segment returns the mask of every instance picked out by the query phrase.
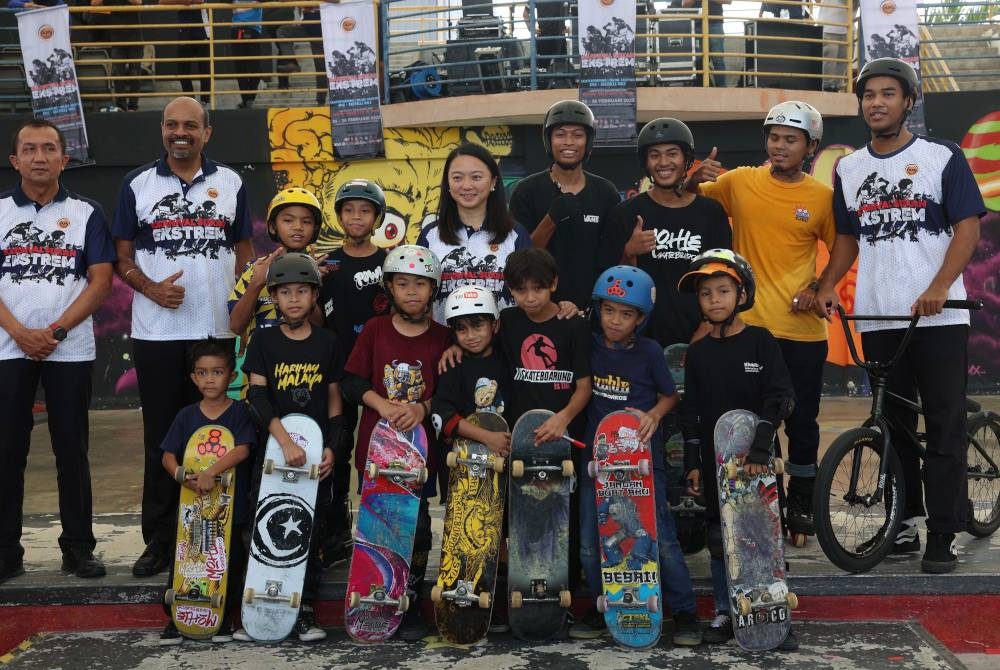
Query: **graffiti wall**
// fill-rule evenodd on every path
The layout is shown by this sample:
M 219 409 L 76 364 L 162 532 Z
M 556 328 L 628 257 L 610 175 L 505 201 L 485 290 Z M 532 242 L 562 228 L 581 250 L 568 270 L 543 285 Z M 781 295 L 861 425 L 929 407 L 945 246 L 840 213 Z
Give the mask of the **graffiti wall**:
M 343 236 L 332 209 L 336 187 L 354 177 L 377 181 L 386 192 L 388 212 L 379 234 L 385 243 L 415 240 L 421 228 L 436 218 L 444 159 L 462 140 L 482 144 L 498 157 L 508 190 L 519 178 L 547 167 L 538 126 L 502 126 L 467 128 L 410 128 L 385 130 L 386 158 L 375 160 L 339 161 L 333 157 L 328 110 L 299 108 L 217 112 L 213 117 L 214 132 L 206 153 L 240 171 L 247 186 L 254 220 L 255 246 L 260 253 L 273 247 L 263 228 L 267 204 L 277 189 L 298 184 L 313 190 L 323 203 L 326 223 L 317 246 L 324 251 L 340 246 Z M 927 95 L 928 124 L 931 134 L 961 142 L 991 211 L 984 220 L 981 242 L 965 278 L 970 295 L 983 298 L 988 307 L 974 317 L 970 346 L 970 389 L 975 392 L 1000 393 L 1000 183 L 1000 103 L 993 94 Z M 97 166 L 67 171 L 63 177 L 67 187 L 102 203 L 110 220 L 115 210 L 120 180 L 130 170 L 162 154 L 156 112 L 121 115 L 92 115 L 87 124 Z M 97 315 L 98 355 L 94 383 L 95 407 L 137 405 L 129 332 L 131 290 L 116 279 L 114 293 Z M 690 123 L 700 157 L 716 146 L 725 167 L 760 164 L 765 159 L 760 121 Z M 815 177 L 831 185 L 837 160 L 866 141 L 866 129 L 857 118 L 827 119 L 823 147 L 809 168 Z M 596 149 L 587 169 L 612 179 L 625 198 L 647 188 L 633 149 Z M 842 332 L 833 331 L 826 390 L 838 394 L 860 383 L 861 377 L 840 367 L 847 359 Z M 0 131 L 9 134 L 21 119 L 0 118 Z M 853 277 L 848 275 L 842 288 L 842 299 L 850 305 Z M 9 167 L 0 174 L 1 184 L 12 185 L 18 176 Z

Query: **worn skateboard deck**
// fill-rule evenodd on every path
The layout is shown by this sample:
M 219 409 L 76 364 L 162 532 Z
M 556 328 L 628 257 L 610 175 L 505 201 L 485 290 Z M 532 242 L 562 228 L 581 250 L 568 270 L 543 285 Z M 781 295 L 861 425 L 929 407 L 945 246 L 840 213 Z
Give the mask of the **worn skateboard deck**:
M 345 626 L 350 636 L 358 641 L 375 642 L 387 639 L 395 633 L 409 604 L 406 592 L 422 487 L 426 480 L 427 436 L 421 424 L 407 432 L 396 431 L 386 420 L 380 420 L 373 429 L 368 451 L 368 459 L 362 475 L 362 488 L 354 545 L 348 578 L 345 608 Z
M 790 609 L 797 607 L 797 597 L 788 591 L 776 476 L 782 469 L 781 459 L 774 459 L 768 471 L 762 475 L 748 476 L 743 473 L 744 461 L 754 438 L 758 418 L 753 413 L 743 410 L 733 410 L 722 415 L 716 424 L 714 435 L 719 499 L 726 572 L 730 595 L 730 608 L 736 640 L 742 648 L 752 651 L 772 650 L 786 638 L 791 626 Z
M 217 484 L 208 494 L 200 494 L 182 485 L 180 492 L 173 580 L 165 595 L 165 601 L 170 607 L 173 620 L 180 634 L 192 639 L 207 639 L 219 630 L 225 610 L 234 496 L 235 471 L 229 470 L 217 478 Z M 199 473 L 210 467 L 235 447 L 232 433 L 222 425 L 207 425 L 198 429 L 188 440 L 182 462 L 175 475 L 178 482 L 197 477 Z
M 493 453 L 484 444 L 458 437 L 447 460 L 449 468 L 449 489 L 442 541 L 441 562 L 436 585 L 432 589 L 437 628 L 444 639 L 456 644 L 472 644 L 484 638 L 488 632 L 492 613 L 500 548 L 507 477 L 504 458 Z M 477 412 L 466 419 L 492 432 L 508 432 L 507 422 L 500 416 L 491 412 Z
M 593 448 L 594 457 L 588 465 L 588 472 L 595 481 L 598 533 L 601 550 L 601 570 L 603 593 L 597 600 L 597 609 L 604 614 L 609 631 L 616 642 L 626 647 L 643 649 L 654 646 L 659 639 L 662 627 L 661 596 L 652 458 L 650 443 L 638 440 L 640 421 L 638 414 L 626 411 L 616 411 L 605 416 L 596 429 Z
M 242 622 L 247 633 L 257 641 L 276 641 L 284 639 L 292 631 L 300 610 L 303 587 L 308 561 L 319 479 L 319 464 L 322 459 L 323 445 L 322 431 L 314 420 L 303 414 L 290 414 L 280 420 L 290 436 L 306 453 L 306 464 L 295 468 L 286 466 L 281 448 L 273 437 L 269 437 L 263 461 L 261 481 L 251 533 L 251 540 L 242 607 Z
M 535 445 L 534 431 L 554 413 L 546 410 L 533 410 L 526 413 L 517 421 L 512 432 L 512 448 L 510 474 L 508 563 L 509 623 L 512 632 L 519 638 L 530 641 L 545 640 L 557 634 L 565 624 L 565 612 L 571 603 L 568 582 L 569 520 L 569 503 L 574 474 L 569 441 L 564 439 Z

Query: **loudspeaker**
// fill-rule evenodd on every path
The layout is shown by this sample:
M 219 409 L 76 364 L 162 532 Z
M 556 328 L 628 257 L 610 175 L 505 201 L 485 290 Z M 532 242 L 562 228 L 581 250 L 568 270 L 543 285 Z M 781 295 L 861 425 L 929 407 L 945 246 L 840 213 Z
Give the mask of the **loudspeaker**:
M 747 57 L 745 83 L 747 87 L 767 88 L 779 88 L 799 90 L 821 90 L 822 80 L 822 27 L 804 23 L 776 22 L 762 20 L 746 23 L 747 52 L 754 55 Z M 792 41 L 786 38 L 806 38 L 817 41 L 811 42 Z M 800 60 L 786 56 L 807 56 L 817 60 Z M 779 72 L 783 74 L 758 74 L 758 72 Z M 802 77 L 803 74 L 819 76 Z M 757 38 L 778 38 L 774 39 L 761 39 Z
M 656 43 L 657 53 L 657 82 L 679 85 L 691 84 L 697 78 L 694 70 L 698 69 L 701 49 L 701 39 L 695 35 L 700 33 L 700 20 L 692 19 L 662 19 L 658 20 L 658 31 L 659 37 Z M 686 9 L 669 9 L 664 12 L 691 12 Z
M 446 46 L 445 62 L 447 70 L 449 95 L 464 95 L 499 92 L 505 90 L 511 90 L 514 84 L 510 76 L 522 66 L 521 61 L 522 56 L 519 41 L 512 38 L 502 38 L 485 45 L 482 41 L 449 40 Z

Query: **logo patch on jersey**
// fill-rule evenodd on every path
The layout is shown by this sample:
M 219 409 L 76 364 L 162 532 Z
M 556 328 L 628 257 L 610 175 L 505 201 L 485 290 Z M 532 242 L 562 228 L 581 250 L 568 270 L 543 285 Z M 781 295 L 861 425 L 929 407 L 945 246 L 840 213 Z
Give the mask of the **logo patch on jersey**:
M 28 281 L 45 281 L 63 286 L 67 276 L 75 273 L 82 247 L 67 244 L 64 231 L 58 230 L 48 234 L 33 224 L 32 220 L 15 225 L 3 238 L 1 271 L 9 276 L 12 282 L 18 284 Z
M 629 379 L 614 375 L 608 375 L 603 377 L 598 375 L 593 375 L 593 394 L 613 401 L 624 402 L 628 400 L 631 385 Z
M 520 346 L 520 356 L 522 367 L 516 367 L 514 381 L 533 383 L 552 383 L 555 390 L 565 390 L 573 380 L 573 371 L 556 369 L 557 358 L 557 351 L 552 341 L 545 335 L 536 333 L 528 336 Z
M 702 236 L 682 228 L 676 231 L 665 229 L 654 229 L 655 239 L 655 246 L 651 253 L 653 259 L 670 260 L 674 259 L 691 260 L 702 251 Z
M 483 286 L 492 292 L 498 303 L 511 302 L 512 298 L 504 280 L 504 274 L 496 255 L 490 254 L 480 257 L 473 254 L 466 247 L 460 247 L 448 253 L 441 261 L 442 270 L 439 295 L 446 296 L 460 287 L 473 282 Z
M 67 217 L 62 217 L 57 221 L 57 225 L 63 230 L 67 229 L 70 225 L 70 221 Z
M 219 194 L 218 190 L 215 188 L 209 188 L 207 191 L 208 198 L 209 197 L 213 199 L 217 198 Z
M 763 366 L 759 363 L 755 362 L 744 362 L 744 369 L 745 373 L 750 374 L 755 374 L 759 373 L 763 370 Z
M 930 198 L 923 194 L 914 192 L 914 181 L 909 178 L 902 178 L 896 184 L 892 184 L 877 172 L 872 172 L 865 179 L 855 194 L 861 237 L 870 244 L 885 240 L 890 242 L 896 239 L 913 242 L 918 241 L 920 230 L 933 235 L 949 234 L 950 230 L 933 229 L 927 222 L 927 209 Z
M 795 216 L 796 220 L 804 222 L 808 222 L 810 217 L 809 211 L 803 207 L 798 207 L 795 211 Z
M 228 247 L 226 230 L 230 220 L 219 215 L 215 200 L 206 200 L 199 205 L 186 201 L 180 193 L 165 195 L 151 209 L 148 216 L 140 219 L 140 233 L 136 240 L 136 248 L 148 251 L 163 250 L 167 258 L 172 260 L 186 256 L 201 256 L 217 260 L 221 248 Z
M 425 383 L 422 374 L 423 361 L 417 360 L 415 364 L 403 361 L 395 360 L 384 366 L 383 375 L 383 380 L 389 400 L 395 400 L 408 403 L 420 401 L 425 390 Z
M 918 165 L 912 163 L 905 166 L 905 171 L 908 176 L 914 176 L 919 170 Z

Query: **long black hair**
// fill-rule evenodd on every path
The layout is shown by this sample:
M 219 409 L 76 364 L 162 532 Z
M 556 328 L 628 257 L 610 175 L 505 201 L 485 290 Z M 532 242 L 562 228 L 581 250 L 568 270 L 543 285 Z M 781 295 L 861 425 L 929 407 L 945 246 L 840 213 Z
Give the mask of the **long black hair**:
M 489 193 L 486 204 L 486 215 L 483 225 L 483 229 L 494 233 L 490 243 L 497 244 L 504 242 L 514 225 L 507 208 L 503 182 L 498 163 L 487 149 L 477 144 L 463 142 L 449 153 L 443 169 L 437 223 L 440 238 L 443 243 L 457 246 L 460 242 L 457 232 L 462 223 L 459 217 L 457 205 L 451 195 L 449 187 L 449 168 L 455 158 L 462 155 L 474 157 L 486 165 L 495 184 L 494 189 Z

